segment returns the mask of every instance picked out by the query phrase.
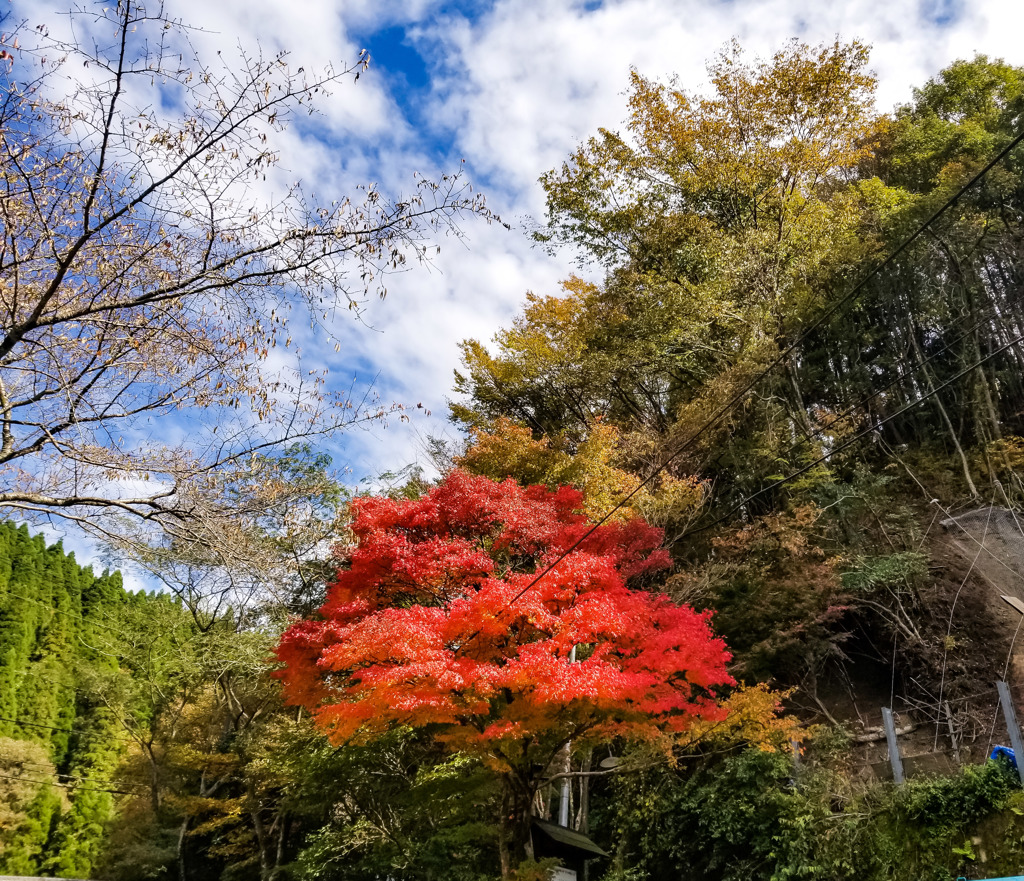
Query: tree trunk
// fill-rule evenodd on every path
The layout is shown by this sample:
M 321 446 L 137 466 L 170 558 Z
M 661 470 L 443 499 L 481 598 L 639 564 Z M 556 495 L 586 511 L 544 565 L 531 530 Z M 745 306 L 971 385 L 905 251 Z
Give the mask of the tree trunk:
M 910 336 L 920 368 L 937 409 L 946 427 L 960 461 L 968 489 L 973 498 L 977 498 L 979 494 L 971 475 L 968 461 L 951 420 L 936 391 L 936 387 L 930 372 L 924 363 L 924 357 L 916 338 L 915 328 L 910 327 Z
M 159 816 L 161 808 L 159 765 L 154 751 L 152 741 L 143 744 L 145 750 L 150 772 L 150 797 L 152 809 L 155 816 Z
M 501 815 L 499 825 L 499 852 L 502 879 L 509 879 L 523 861 L 534 857 L 530 826 L 532 819 L 532 805 L 536 788 L 513 776 L 509 775 L 502 778 Z
M 809 418 L 801 389 L 794 357 L 787 358 L 786 372 L 791 394 L 791 413 L 806 437 L 811 440 L 814 435 L 814 430 Z
M 268 839 L 268 835 L 261 815 L 259 798 L 251 781 L 248 781 L 247 788 L 250 802 L 249 811 L 257 841 L 257 846 L 259 851 L 260 871 L 261 881 L 269 881 L 273 868 L 273 864 L 270 858 L 271 843 Z
M 578 803 L 578 810 L 574 827 L 577 831 L 587 834 L 589 830 L 589 801 L 590 777 L 585 775 L 592 769 L 593 750 L 588 748 L 581 761 L 581 770 L 585 774 L 579 778 L 580 791 Z
M 176 860 L 178 869 L 179 881 L 189 881 L 188 875 L 186 871 L 185 844 L 190 818 L 186 816 L 181 825 L 179 831 L 177 846 Z
M 271 877 L 277 877 L 279 873 L 278 871 L 284 863 L 285 853 L 285 848 L 289 823 L 288 816 L 282 812 L 278 815 L 279 823 L 274 870 Z

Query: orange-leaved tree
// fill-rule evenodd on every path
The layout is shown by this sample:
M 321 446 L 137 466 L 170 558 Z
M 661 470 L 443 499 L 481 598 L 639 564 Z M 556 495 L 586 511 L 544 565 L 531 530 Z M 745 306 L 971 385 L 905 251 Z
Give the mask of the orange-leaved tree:
M 278 650 L 288 700 L 312 709 L 319 725 L 335 742 L 366 741 L 395 726 L 430 728 L 449 749 L 478 756 L 498 774 L 504 787 L 498 833 L 503 875 L 508 876 L 522 859 L 531 856 L 529 829 L 533 798 L 564 745 L 614 737 L 649 740 L 721 714 L 716 689 L 731 684 L 725 644 L 711 634 L 708 617 L 634 585 L 669 565 L 661 531 L 638 519 L 601 525 L 575 548 L 592 524 L 580 513 L 583 495 L 573 488 L 522 487 L 511 479 L 500 482 L 456 470 L 418 501 L 367 497 L 352 502 L 354 543 L 317 619 L 299 621 L 284 634 Z M 569 662 L 572 648 L 578 647 L 577 662 Z

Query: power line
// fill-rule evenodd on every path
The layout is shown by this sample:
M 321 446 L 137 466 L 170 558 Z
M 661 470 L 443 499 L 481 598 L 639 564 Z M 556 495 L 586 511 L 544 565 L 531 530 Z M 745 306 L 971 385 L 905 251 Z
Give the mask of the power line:
M 997 315 L 989 310 L 979 321 L 939 349 L 933 352 L 922 360 L 916 362 L 910 369 L 900 373 L 887 385 L 873 391 L 856 403 L 840 413 L 824 424 L 818 427 L 792 445 L 780 458 L 786 459 L 805 444 L 816 438 L 821 438 L 824 433 L 844 419 L 863 409 L 870 401 L 894 387 L 911 375 L 916 370 L 924 367 L 941 355 L 949 351 L 958 343 L 962 342 L 985 323 Z M 899 360 L 907 361 L 905 356 Z
M 137 793 L 128 791 L 106 788 L 85 786 L 78 784 L 68 784 L 51 781 L 25 777 L 21 775 L 14 775 L 0 774 L 0 779 L 5 779 L 56 787 L 77 791 L 85 791 L 102 792 L 125 795 L 137 795 Z
M 6 722 L 29 727 L 41 728 L 68 734 L 77 733 L 86 733 L 80 729 L 67 729 L 40 723 L 36 723 L 5 717 L 0 717 L 0 722 Z
M 823 437 L 824 433 L 846 418 L 864 409 L 869 402 L 888 391 L 913 374 L 914 370 L 922 368 L 943 354 L 951 350 L 954 345 L 963 341 L 990 319 L 997 317 L 997 312 L 988 309 L 985 315 L 973 325 L 940 348 L 917 362 L 908 370 L 901 372 L 888 384 L 872 391 L 856 403 L 834 416 L 828 421 L 807 433 L 793 444 L 780 456 L 776 457 L 776 461 L 784 461 L 806 444 L 810 444 L 814 439 Z M 908 361 L 905 355 L 898 360 Z
M 79 781 L 84 781 L 87 783 L 98 782 L 110 782 L 108 781 L 99 781 L 92 777 L 87 777 L 80 774 L 73 774 L 54 771 L 54 776 L 60 780 Z M 141 783 L 128 783 L 119 784 L 135 788 L 149 790 L 151 786 Z M 14 759 L 10 763 L 20 765 L 33 765 L 38 767 L 42 767 L 41 763 L 28 762 L 24 762 Z
M 581 546 L 599 527 L 605 523 L 723 417 L 731 413 L 750 391 L 782 363 L 815 331 L 847 304 L 876 276 L 914 243 L 921 235 L 994 167 L 1024 140 L 1024 130 L 1017 135 L 977 173 L 963 185 L 920 225 L 893 251 L 838 300 L 831 305 L 765 368 L 750 380 L 723 405 L 653 471 L 606 513 L 566 550 L 536 576 L 505 605 L 507 609 L 535 586 L 560 563 Z M 974 369 L 988 359 L 1024 338 L 1024 336 L 1001 348 L 970 368 Z M 916 401 L 915 405 L 947 386 L 948 382 Z M 833 454 L 874 429 L 862 433 L 835 450 Z M 812 467 L 816 462 L 785 479 L 792 479 Z M 883 424 L 906 410 L 907 406 L 878 424 Z M 478 635 L 478 630 L 463 642 L 460 649 Z
M 881 420 L 870 426 L 830 451 L 790 474 L 747 496 L 727 512 L 712 522 L 698 528 L 681 533 L 668 543 L 672 544 L 687 536 L 706 531 L 730 518 L 751 501 L 783 484 L 793 480 L 847 448 L 865 436 L 876 432 L 883 425 L 924 402 L 1002 352 L 1024 340 L 1023 334 L 1010 341 L 962 370 L 945 382 Z
M 23 726 L 37 728 L 70 734 L 92 734 L 97 733 L 81 728 L 65 728 L 12 718 L 0 716 L 0 722 L 6 722 Z

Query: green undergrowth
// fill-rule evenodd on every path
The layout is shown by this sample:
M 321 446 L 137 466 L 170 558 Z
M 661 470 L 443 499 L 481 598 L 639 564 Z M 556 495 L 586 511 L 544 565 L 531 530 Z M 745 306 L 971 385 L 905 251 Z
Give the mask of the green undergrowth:
M 858 881 L 952 881 L 958 877 L 987 878 L 1018 874 L 1024 866 L 1024 794 L 1015 771 L 1000 762 L 965 767 L 954 775 L 912 779 L 901 786 L 880 782 L 860 783 L 850 773 L 840 735 L 824 734 L 797 765 L 789 755 L 749 750 L 689 771 L 684 762 L 675 770 L 664 769 L 617 780 L 614 808 L 595 818 L 600 837 L 618 841 L 616 853 L 603 877 L 607 881 L 643 881 L 672 877 L 698 878 L 710 881 L 782 881 L 786 879 L 828 879 Z

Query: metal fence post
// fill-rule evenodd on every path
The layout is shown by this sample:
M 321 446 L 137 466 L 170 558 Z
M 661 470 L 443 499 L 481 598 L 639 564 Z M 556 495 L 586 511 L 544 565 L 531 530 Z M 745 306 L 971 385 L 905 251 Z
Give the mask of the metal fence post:
M 883 707 L 882 716 L 889 752 L 889 757 L 892 768 L 895 784 L 901 784 L 905 781 L 904 771 L 898 745 L 893 715 L 891 708 Z
M 1019 778 L 1024 787 L 1024 744 L 1007 682 L 998 679 L 996 685 L 1014 754 Z

